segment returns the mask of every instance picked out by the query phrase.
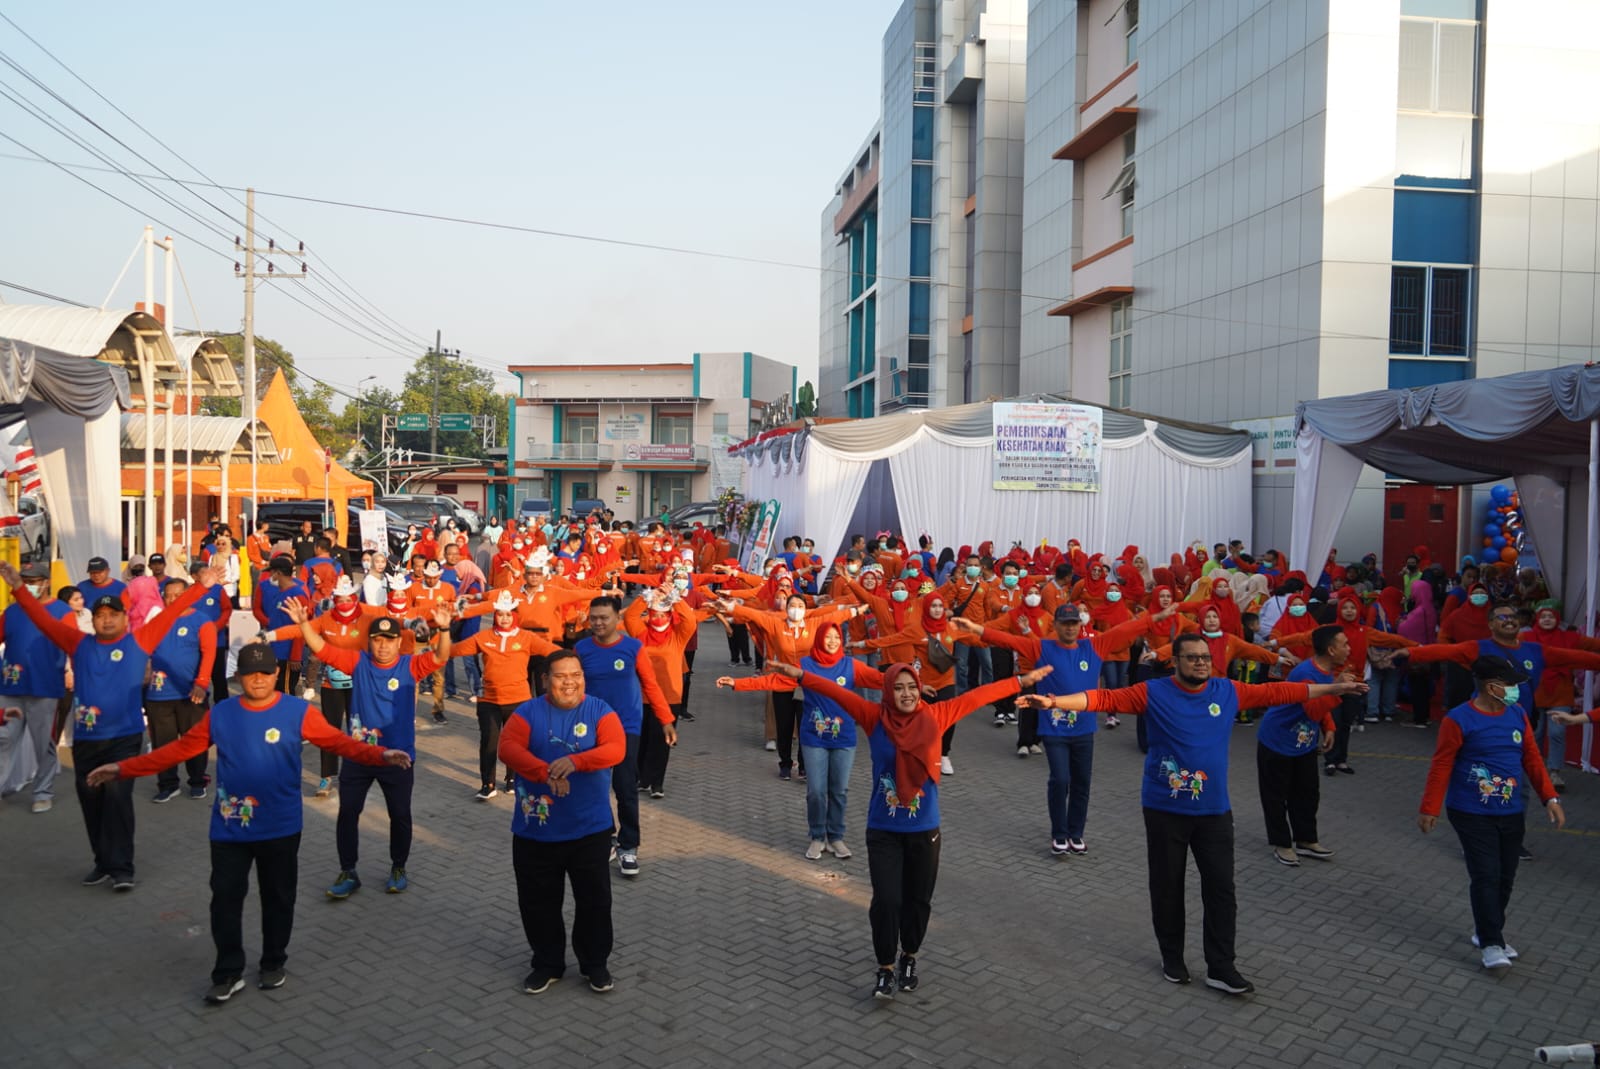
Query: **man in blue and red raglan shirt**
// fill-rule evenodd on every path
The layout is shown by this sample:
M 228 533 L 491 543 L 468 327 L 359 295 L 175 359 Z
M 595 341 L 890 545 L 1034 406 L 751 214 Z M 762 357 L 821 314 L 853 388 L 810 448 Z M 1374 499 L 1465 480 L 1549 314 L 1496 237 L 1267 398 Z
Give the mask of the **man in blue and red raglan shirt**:
M 638 753 L 645 704 L 647 700 L 669 746 L 676 745 L 677 738 L 672 711 L 647 658 L 641 657 L 642 641 L 620 632 L 621 598 L 608 595 L 592 599 L 588 615 L 590 636 L 579 641 L 574 648 L 583 666 L 587 692 L 607 703 L 619 715 L 626 738 L 626 751 L 610 777 L 617 804 L 617 857 L 620 875 L 630 878 L 638 876 L 640 836 L 638 813 Z
M 185 611 L 152 652 L 152 669 L 145 688 L 145 708 L 152 749 L 157 749 L 180 737 L 196 725 L 205 714 L 214 658 L 217 654 L 214 625 L 203 607 Z M 186 761 L 187 785 L 192 799 L 205 799 L 207 756 L 203 751 Z M 177 795 L 180 787 L 176 767 L 161 770 L 152 802 L 165 803 Z M 187 581 L 173 576 L 162 585 L 163 603 L 170 605 L 186 591 Z
M 294 601 L 308 603 L 310 595 L 304 585 L 294 577 L 295 564 L 288 555 L 278 555 L 272 559 L 267 570 L 262 574 L 260 587 L 252 595 L 252 612 L 263 630 L 275 630 L 293 623 L 287 612 L 287 603 Z M 303 651 L 302 643 L 297 639 L 273 642 L 273 649 L 279 665 L 279 689 L 287 694 L 299 690 L 299 665 Z
M 89 560 L 86 567 L 87 578 L 78 584 L 86 604 L 91 604 L 99 597 L 106 595 L 122 597 L 126 590 L 126 584 L 120 580 L 111 577 L 109 562 L 104 557 L 96 556 Z
M 0 716 L 8 721 L 4 729 L 11 738 L 0 756 L 0 784 L 7 781 L 13 764 L 25 746 L 31 748 L 38 768 L 32 780 L 18 789 L 31 792 L 33 813 L 44 813 L 53 808 L 53 782 L 60 768 L 52 733 L 57 702 L 65 695 L 65 653 L 33 624 L 19 604 L 13 603 L 0 616 L 0 641 L 4 646 L 0 667 Z M 49 564 L 37 562 L 24 565 L 21 573 L 31 594 L 42 603 L 49 593 Z M 47 611 L 58 620 L 72 614 L 66 602 L 52 597 L 46 604 Z
M 608 703 L 586 692 L 586 674 L 579 654 L 561 649 L 549 655 L 546 693 L 521 704 L 508 719 L 500 735 L 498 757 L 514 772 L 513 859 L 520 913 L 533 958 L 523 989 L 530 994 L 542 993 L 563 976 L 567 965 L 562 908 L 565 884 L 570 881 L 574 896 L 573 949 L 581 974 L 596 993 L 614 987 L 607 965 L 613 941 L 608 853 L 613 824 L 609 796 L 612 771 L 628 750 L 621 719 Z
M 1191 980 L 1183 958 L 1185 916 L 1184 889 L 1188 855 L 1192 850 L 1201 884 L 1206 985 L 1235 996 L 1255 990 L 1235 967 L 1236 906 L 1233 865 L 1234 828 L 1227 779 L 1232 724 L 1239 709 L 1299 703 L 1326 696 L 1365 692 L 1361 682 L 1245 684 L 1212 675 L 1212 658 L 1205 638 L 1195 632 L 1177 635 L 1170 649 L 1176 674 L 1119 689 L 1098 689 L 1067 695 L 1023 695 L 1018 704 L 1035 708 L 1147 715 L 1149 746 L 1141 789 L 1146 831 L 1153 926 L 1162 956 L 1164 978 L 1175 984 Z
M 80 631 L 74 622 L 56 618 L 25 586 L 14 565 L 0 563 L 0 578 L 12 586 L 17 602 L 36 627 L 71 658 L 78 700 L 73 731 L 75 781 L 86 830 L 94 857 L 94 866 L 81 882 L 87 887 L 110 881 L 116 891 L 130 891 L 134 885 L 134 840 L 135 822 L 131 783 L 91 789 L 86 782 L 86 771 L 102 764 L 134 756 L 141 751 L 144 737 L 143 692 L 152 652 L 182 613 L 199 601 L 218 576 L 214 569 L 202 569 L 199 582 L 137 630 L 129 630 L 126 608 L 117 595 L 101 594 L 89 603 L 94 631 L 91 636 Z
M 185 736 L 151 753 L 99 766 L 86 776 L 95 787 L 161 771 L 217 746 L 218 780 L 210 827 L 211 879 L 210 927 L 217 954 L 206 1002 L 222 1004 L 243 988 L 245 962 L 241 916 L 253 863 L 261 904 L 263 944 L 257 985 L 265 990 L 282 987 L 296 895 L 298 850 L 303 822 L 301 791 L 301 745 L 306 741 L 361 764 L 409 769 L 410 757 L 402 750 L 365 744 L 336 731 L 307 701 L 274 690 L 279 665 L 270 645 L 254 642 L 240 651 L 237 664 L 243 695 L 219 701 Z
M 285 607 L 292 621 L 299 626 L 306 649 L 323 663 L 351 678 L 348 717 L 349 733 L 360 741 L 397 748 L 414 760 L 417 683 L 435 673 L 449 656 L 451 611 L 448 602 L 435 606 L 429 618 L 434 627 L 433 648 L 418 655 L 401 655 L 404 625 L 387 615 L 374 618 L 368 628 L 368 651 L 331 645 L 313 624 L 308 607 L 302 602 L 291 602 Z M 330 899 L 344 900 L 362 886 L 356 869 L 359 857 L 359 821 L 372 783 L 377 782 L 383 794 L 390 823 L 390 873 L 384 889 L 391 894 L 403 893 L 408 885 L 406 870 L 412 839 L 411 803 L 414 780 L 412 768 L 373 767 L 346 763 L 339 770 L 339 808 L 336 824 L 336 841 L 341 870 L 326 892 Z

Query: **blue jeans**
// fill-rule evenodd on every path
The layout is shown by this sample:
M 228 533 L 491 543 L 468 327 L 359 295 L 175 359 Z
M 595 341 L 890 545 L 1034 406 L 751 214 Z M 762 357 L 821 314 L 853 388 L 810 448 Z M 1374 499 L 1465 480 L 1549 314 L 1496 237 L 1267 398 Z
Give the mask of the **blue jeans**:
M 810 839 L 832 842 L 843 840 L 845 829 L 845 813 L 849 780 L 856 751 L 853 747 L 836 749 L 802 745 L 801 751 L 808 778 L 806 782 L 806 808 Z
M 445 689 L 447 694 L 453 696 L 457 694 L 455 667 L 459 663 L 464 667 L 467 695 L 473 697 L 481 696 L 481 668 L 476 656 L 458 658 L 452 658 L 445 664 Z
M 1366 711 L 1367 718 L 1377 717 L 1392 719 L 1397 717 L 1396 705 L 1399 686 L 1404 673 L 1398 668 L 1393 667 L 1386 669 L 1373 667 L 1368 691 Z
M 1102 670 L 1101 674 L 1102 686 L 1106 689 L 1120 689 L 1129 686 L 1129 661 L 1116 661 L 1108 660 L 1102 662 Z
M 956 683 L 957 693 L 963 693 L 994 680 L 993 666 L 990 648 L 970 645 L 964 658 L 958 654 L 956 658 Z
M 1042 741 L 1048 763 L 1047 800 L 1053 840 L 1082 839 L 1085 828 L 1092 773 L 1094 734 L 1071 737 L 1044 737 Z

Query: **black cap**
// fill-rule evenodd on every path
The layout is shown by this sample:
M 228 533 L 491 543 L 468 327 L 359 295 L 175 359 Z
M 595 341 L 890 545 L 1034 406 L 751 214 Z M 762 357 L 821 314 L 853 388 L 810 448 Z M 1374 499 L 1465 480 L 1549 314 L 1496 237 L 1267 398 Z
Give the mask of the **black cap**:
M 157 563 L 165 564 L 166 562 L 164 555 L 158 553 L 156 554 L 151 554 L 148 559 L 148 564 L 153 565 Z
M 114 594 L 106 594 L 98 597 L 91 603 L 90 608 L 91 612 L 95 612 L 103 608 L 110 608 L 120 612 L 126 612 L 125 607 L 120 597 Z
M 50 575 L 50 569 L 48 564 L 41 562 L 30 562 L 21 566 L 20 573 L 24 579 L 47 579 Z
M 1076 605 L 1064 605 L 1057 608 L 1054 613 L 1054 620 L 1058 623 L 1082 623 L 1082 614 Z
M 279 663 L 271 644 L 264 642 L 251 642 L 245 644 L 238 653 L 236 672 L 239 676 L 251 674 L 277 674 Z
M 369 628 L 369 637 L 380 636 L 399 637 L 402 630 L 401 623 L 392 617 L 382 616 L 374 619 Z
M 1481 656 L 1474 661 L 1471 669 L 1474 679 L 1483 682 L 1496 681 L 1508 684 L 1518 684 L 1529 681 L 1531 676 L 1520 667 L 1505 657 L 1495 656 Z
M 91 572 L 98 571 L 109 570 L 109 564 L 105 557 L 96 556 L 89 559 L 87 563 L 87 570 Z

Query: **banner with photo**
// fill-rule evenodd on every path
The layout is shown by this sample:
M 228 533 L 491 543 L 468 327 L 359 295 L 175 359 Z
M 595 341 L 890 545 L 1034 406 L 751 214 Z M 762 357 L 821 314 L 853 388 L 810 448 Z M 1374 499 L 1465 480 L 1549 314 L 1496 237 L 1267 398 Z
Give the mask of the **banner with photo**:
M 1099 492 L 1101 483 L 1101 447 L 1104 415 L 1099 407 L 1067 404 L 1023 403 L 997 403 L 993 405 L 994 445 L 992 488 L 999 490 Z
M 384 510 L 360 510 L 359 515 L 359 531 L 363 551 L 374 550 L 387 554 L 389 550 L 387 528 L 387 518 Z
M 770 555 L 776 538 L 776 525 L 782 504 L 777 499 L 764 502 L 751 530 L 752 536 L 745 550 L 745 570 L 754 573 L 760 573 L 767 559 Z

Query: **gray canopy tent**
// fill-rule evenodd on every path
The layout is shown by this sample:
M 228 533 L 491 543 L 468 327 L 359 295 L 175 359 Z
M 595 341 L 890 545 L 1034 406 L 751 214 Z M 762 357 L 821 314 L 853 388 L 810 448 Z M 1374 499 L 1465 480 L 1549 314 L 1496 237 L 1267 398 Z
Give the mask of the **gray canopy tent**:
M 1560 590 L 1567 619 L 1580 619 L 1573 607 L 1582 605 L 1584 629 L 1592 633 L 1596 592 L 1596 542 L 1600 532 L 1596 483 L 1600 473 L 1600 367 L 1586 364 L 1413 389 L 1387 390 L 1300 403 L 1296 410 L 1297 455 L 1290 557 L 1310 570 L 1326 559 L 1364 463 L 1401 478 L 1436 484 L 1468 484 L 1515 478 L 1529 533 L 1551 588 Z

